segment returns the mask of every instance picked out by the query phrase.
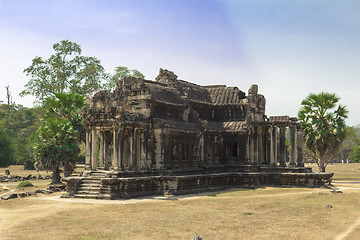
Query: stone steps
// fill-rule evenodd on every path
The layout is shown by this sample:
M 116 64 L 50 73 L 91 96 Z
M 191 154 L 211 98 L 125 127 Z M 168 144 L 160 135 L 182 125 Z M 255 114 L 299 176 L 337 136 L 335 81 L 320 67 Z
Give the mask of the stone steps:
M 111 199 L 111 195 L 107 194 L 102 194 L 101 191 L 102 183 L 101 185 L 101 180 L 102 178 L 106 178 L 106 174 L 103 172 L 91 172 L 91 174 L 89 177 L 82 179 L 82 182 L 78 192 L 74 195 L 75 198 L 94 199 Z
M 95 194 L 85 193 L 81 193 L 79 192 L 74 195 L 75 198 L 92 199 L 111 199 L 111 195 L 109 194 Z

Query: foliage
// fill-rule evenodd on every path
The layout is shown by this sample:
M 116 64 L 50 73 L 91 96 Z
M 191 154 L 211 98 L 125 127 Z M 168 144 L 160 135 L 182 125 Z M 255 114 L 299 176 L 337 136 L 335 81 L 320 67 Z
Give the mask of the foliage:
M 74 93 L 56 93 L 54 97 L 47 98 L 44 102 L 47 111 L 41 120 L 41 124 L 38 130 L 39 141 L 36 144 L 34 150 L 36 161 L 37 159 L 36 166 L 38 169 L 53 170 L 53 183 L 60 183 L 59 167 L 66 167 L 74 164 L 79 154 L 79 143 L 78 145 L 79 132 L 83 131 L 82 119 L 80 113 L 85 104 L 84 98 Z
M 100 60 L 94 57 L 81 56 L 82 51 L 80 45 L 77 44 L 68 40 L 63 40 L 53 45 L 55 53 L 47 59 L 36 57 L 32 60 L 32 65 L 25 69 L 24 71 L 26 75 L 32 77 L 25 86 L 25 90 L 22 91 L 20 95 L 32 95 L 36 97 L 38 101 L 42 102 L 47 97 L 53 96 L 57 93 L 72 92 L 82 95 L 88 96 L 95 91 L 101 88 L 101 79 L 107 79 L 108 77 L 101 65 Z
M 360 162 L 360 128 L 359 126 L 357 127 L 351 127 L 351 134 L 348 141 L 351 141 L 351 146 L 349 143 L 350 147 L 349 160 L 352 162 Z
M 12 105 L 5 104 L 1 104 L 0 107 L 0 125 L 2 128 L 10 143 L 11 148 L 13 157 L 13 162 L 19 164 L 30 163 L 34 163 L 34 158 L 32 153 L 32 149 L 34 145 L 36 138 L 36 130 L 39 125 L 39 120 L 44 110 L 40 107 L 30 108 L 24 107 L 21 105 L 10 104 Z
M 304 140 L 306 147 L 309 151 L 313 160 L 317 162 L 320 171 L 324 173 L 327 164 L 337 152 L 346 135 L 346 126 L 345 121 L 348 112 L 345 106 L 336 103 L 341 99 L 334 94 L 332 94 L 323 92 L 319 94 L 309 94 L 301 103 L 302 106 L 298 114 L 298 117 L 304 130 Z
M 140 78 L 144 79 L 145 77 L 142 73 L 135 69 L 131 69 L 131 70 L 126 67 L 122 66 L 119 66 L 115 68 L 114 74 L 104 86 L 106 89 L 113 90 L 115 89 L 119 81 L 120 82 L 123 78 L 127 77 L 131 77 Z
M 71 123 L 74 130 L 78 132 L 79 136 L 79 141 L 85 141 L 85 132 L 83 122 L 82 115 L 81 115 L 84 109 L 85 103 L 85 99 L 84 97 L 74 93 L 57 93 L 54 97 L 48 98 L 44 101 L 44 105 L 47 110 L 44 116 L 49 117 L 54 116 L 57 118 L 62 118 L 70 120 Z
M 34 186 L 30 181 L 24 181 L 20 183 L 17 185 L 17 188 L 29 187 Z
M 66 119 L 58 119 L 54 117 L 42 119 L 41 125 L 39 129 L 39 141 L 34 148 L 35 152 L 35 156 L 38 161 L 40 169 L 51 170 L 60 165 L 64 165 L 70 162 L 75 160 L 79 151 L 77 143 L 77 132 L 74 130 L 70 121 Z
M 351 161 L 352 162 L 360 162 L 360 142 L 358 145 L 353 148 L 350 154 L 349 158 Z
M 5 132 L 0 128 L 0 167 L 5 167 L 9 166 L 12 162 L 13 157 L 12 152 L 11 144 Z

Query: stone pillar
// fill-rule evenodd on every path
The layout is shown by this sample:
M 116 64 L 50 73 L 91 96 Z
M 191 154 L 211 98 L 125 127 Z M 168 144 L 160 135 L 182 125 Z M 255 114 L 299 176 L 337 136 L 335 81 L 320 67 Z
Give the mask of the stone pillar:
M 130 148 L 129 156 L 129 160 L 128 167 L 131 169 L 133 169 L 134 165 L 134 133 L 131 131 L 129 131 L 129 150 Z
M 277 128 L 276 126 L 272 126 L 270 129 L 270 164 L 274 166 L 277 166 Z
M 140 145 L 141 143 L 140 152 L 140 163 L 141 161 L 140 167 L 144 169 L 148 166 L 145 165 L 147 165 L 146 160 L 146 136 L 144 131 L 142 131 L 140 137 Z
M 253 157 L 254 161 L 252 162 L 256 163 L 259 163 L 259 151 L 258 147 L 259 143 L 258 145 L 259 139 L 257 129 L 254 132 L 253 136 L 254 140 L 253 145 L 254 152 L 253 150 L 254 154 L 254 159 Z
M 105 156 L 105 145 L 104 132 L 100 131 L 99 134 L 99 163 L 98 167 L 103 169 L 104 168 Z
M 114 126 L 113 131 L 113 150 L 112 167 L 115 171 L 116 170 L 119 168 L 119 160 L 118 162 L 119 157 L 118 146 L 119 146 L 118 135 L 116 128 Z
M 205 160 L 204 155 L 205 154 L 204 147 L 204 138 L 203 134 L 201 134 L 199 142 L 199 146 L 200 150 L 199 148 L 200 155 L 199 153 L 200 157 L 200 162 L 203 163 L 204 163 L 204 158 Z
M 117 168 L 122 170 L 124 169 L 123 154 L 123 136 L 124 132 L 123 128 L 120 128 L 116 135 L 117 141 L 116 147 L 117 153 L 117 159 L 116 157 L 117 164 Z
M 86 170 L 90 170 L 91 168 L 91 134 L 90 130 L 87 129 L 86 132 L 86 138 L 85 145 L 86 143 L 85 150 L 85 168 Z
M 133 154 L 132 152 L 133 158 L 133 166 L 135 170 L 138 166 L 139 167 L 138 161 L 139 155 L 139 150 L 138 152 L 139 148 L 138 139 L 139 139 L 138 128 L 134 128 L 133 143 L 133 149 L 132 147 Z
M 246 148 L 246 160 L 249 164 L 250 160 L 250 130 L 249 130 L 247 135 Z
M 270 147 L 271 135 L 271 127 L 267 126 L 265 132 L 265 160 L 266 164 L 270 164 L 270 153 L 271 145 Z
M 96 170 L 97 164 L 97 133 L 95 129 L 92 129 L 92 134 L 91 132 L 92 137 L 91 144 L 91 168 L 92 170 Z
M 260 164 L 262 164 L 264 159 L 263 148 L 264 150 L 263 143 L 263 131 L 262 127 L 258 127 L 258 131 L 256 132 L 258 132 L 257 136 L 258 142 L 258 157 L 257 162 Z
M 108 135 L 109 132 L 105 132 L 104 135 L 104 169 L 108 170 L 109 168 L 109 160 L 111 160 L 111 152 L 109 151 L 111 147 L 109 140 Z
M 299 167 L 304 167 L 303 158 L 303 129 L 299 126 L 297 129 L 297 161 L 296 166 Z
M 286 165 L 286 128 L 285 126 L 281 126 L 280 129 L 280 161 L 280 167 L 285 167 Z
M 250 162 L 252 163 L 256 162 L 254 161 L 255 155 L 254 151 L 255 153 L 254 144 L 255 146 L 254 141 L 254 131 L 255 130 L 251 129 L 250 135 L 249 139 L 250 137 L 250 155 L 249 153 L 250 158 Z
M 296 130 L 295 126 L 290 126 L 289 131 L 289 137 L 290 155 L 290 166 L 295 166 L 296 164 L 296 159 L 295 155 L 296 151 L 295 140 L 295 134 Z

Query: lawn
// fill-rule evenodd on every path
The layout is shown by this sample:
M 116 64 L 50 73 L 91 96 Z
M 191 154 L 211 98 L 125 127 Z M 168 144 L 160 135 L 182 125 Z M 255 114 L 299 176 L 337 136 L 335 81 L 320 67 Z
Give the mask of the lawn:
M 68 200 L 56 201 L 35 197 L 5 201 L 0 201 L 0 239 L 131 239 L 191 239 L 196 232 L 204 239 L 357 239 L 360 229 L 360 212 L 358 204 L 360 197 L 360 186 L 355 184 L 334 195 L 329 189 L 317 188 L 282 188 L 266 187 L 254 189 L 230 189 L 225 191 L 208 193 L 202 196 L 181 198 L 171 198 L 163 200 L 156 199 L 131 201 L 107 201 L 107 205 L 95 200 L 89 202 Z M 336 164 L 328 166 L 327 170 L 334 170 L 336 181 L 344 180 L 360 181 L 360 164 Z

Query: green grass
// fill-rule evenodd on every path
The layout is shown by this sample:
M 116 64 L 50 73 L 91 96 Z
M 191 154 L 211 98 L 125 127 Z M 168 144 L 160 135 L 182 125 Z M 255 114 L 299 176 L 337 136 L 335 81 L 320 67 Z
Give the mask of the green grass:
M 17 186 L 17 188 L 31 187 L 35 186 L 29 181 L 22 181 L 24 182 L 20 182 Z

